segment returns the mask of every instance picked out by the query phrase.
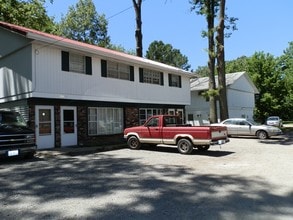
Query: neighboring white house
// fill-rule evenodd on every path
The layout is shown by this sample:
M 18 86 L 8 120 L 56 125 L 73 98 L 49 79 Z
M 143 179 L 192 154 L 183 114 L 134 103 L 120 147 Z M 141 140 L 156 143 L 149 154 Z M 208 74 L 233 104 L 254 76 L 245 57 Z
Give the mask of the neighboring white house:
M 26 119 L 30 121 L 30 126 L 35 129 L 37 144 L 39 149 L 71 146 L 109 143 L 115 140 L 122 140 L 123 128 L 143 123 L 150 116 L 157 114 L 172 114 L 179 113 L 184 117 L 185 106 L 190 104 L 190 80 L 192 73 L 181 69 L 143 58 L 87 44 L 4 22 L 0 22 L 0 108 L 16 109 L 22 112 Z
M 246 72 L 239 72 L 235 73 L 226 74 L 227 96 L 229 115 L 229 117 L 234 117 L 253 118 L 253 112 L 255 105 L 255 94 L 259 93 L 257 89 L 251 80 Z M 190 123 L 194 125 L 209 123 L 209 101 L 202 94 L 209 89 L 208 88 L 209 78 L 204 76 L 203 78 L 193 79 L 191 81 L 191 105 L 186 107 L 186 115 L 187 123 Z M 216 82 L 219 80 L 216 76 Z

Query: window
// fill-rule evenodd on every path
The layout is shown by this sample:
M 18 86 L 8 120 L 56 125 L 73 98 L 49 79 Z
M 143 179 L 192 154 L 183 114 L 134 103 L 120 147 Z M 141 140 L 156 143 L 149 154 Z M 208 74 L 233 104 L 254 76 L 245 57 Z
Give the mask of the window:
M 141 68 L 139 69 L 140 77 L 140 82 L 142 83 L 146 83 L 160 85 L 164 85 L 163 74 L 163 73 L 158 71 L 147 69 Z
M 152 119 L 148 121 L 147 126 L 150 127 L 158 127 L 159 125 L 159 119 L 157 118 L 152 118 Z
M 139 121 L 140 125 L 144 124 L 148 118 L 154 115 L 157 115 L 162 114 L 163 110 L 161 109 L 145 108 L 141 108 L 139 111 Z
M 169 82 L 169 86 L 172 87 L 176 87 L 181 88 L 181 76 L 172 74 L 168 74 Z
M 101 69 L 102 77 L 106 77 L 120 79 L 125 80 L 134 81 L 134 67 L 123 63 L 120 63 L 112 61 L 101 60 Z
M 121 108 L 100 108 L 90 107 L 88 110 L 88 134 L 91 135 L 103 135 L 118 134 L 123 132 L 123 109 Z
M 62 70 L 65 71 L 79 73 L 90 75 L 92 74 L 92 62 L 91 57 L 80 55 L 82 54 L 77 54 L 69 52 L 62 51 L 62 61 L 61 59 L 62 65 Z
M 188 120 L 189 121 L 193 121 L 194 119 L 193 114 L 188 114 L 187 118 L 188 117 L 187 121 Z

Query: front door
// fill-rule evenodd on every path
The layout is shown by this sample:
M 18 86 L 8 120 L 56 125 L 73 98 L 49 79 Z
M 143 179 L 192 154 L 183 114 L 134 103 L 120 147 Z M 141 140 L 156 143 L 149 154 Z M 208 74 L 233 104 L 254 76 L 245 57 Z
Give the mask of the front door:
M 76 107 L 68 106 L 62 106 L 61 109 L 61 146 L 64 147 L 69 146 L 73 146 L 77 145 L 77 120 Z
M 37 148 L 39 149 L 43 149 L 54 148 L 55 144 L 55 138 L 54 134 L 55 132 L 54 127 L 55 129 L 54 122 L 54 106 L 36 106 L 35 109 L 36 125 L 35 123 L 36 139 Z

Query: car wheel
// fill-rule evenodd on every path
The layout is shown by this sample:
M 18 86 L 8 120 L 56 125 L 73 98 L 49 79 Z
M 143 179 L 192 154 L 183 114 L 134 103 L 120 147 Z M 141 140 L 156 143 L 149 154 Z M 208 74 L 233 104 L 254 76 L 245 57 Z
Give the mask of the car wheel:
M 269 138 L 268 137 L 268 134 L 264 131 L 258 131 L 257 133 L 257 137 L 262 140 L 265 139 Z
M 187 139 L 180 139 L 177 144 L 178 151 L 183 154 L 190 154 L 192 152 L 193 148 L 193 144 Z
M 136 150 L 140 149 L 141 145 L 141 144 L 137 137 L 133 136 L 132 136 L 128 138 L 127 143 L 130 149 L 134 149 Z
M 202 146 L 197 146 L 198 150 L 202 151 L 206 151 L 211 147 L 208 145 L 204 145 Z

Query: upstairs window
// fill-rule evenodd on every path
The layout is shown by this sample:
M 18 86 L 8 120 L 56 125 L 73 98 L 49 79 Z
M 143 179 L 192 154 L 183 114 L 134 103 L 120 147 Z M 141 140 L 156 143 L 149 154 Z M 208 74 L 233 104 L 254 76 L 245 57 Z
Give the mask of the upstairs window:
M 140 68 L 139 70 L 140 78 L 140 82 L 142 83 L 146 83 L 160 85 L 164 85 L 163 73 L 155 70 L 152 70 L 144 68 Z
M 78 54 L 69 52 L 62 51 L 62 71 L 65 71 L 79 73 L 90 75 L 92 75 L 92 62 L 91 57 L 80 55 L 82 54 Z
M 168 74 L 169 82 L 169 86 L 172 87 L 176 87 L 181 88 L 182 84 L 181 86 L 181 76 L 173 74 Z
M 134 81 L 134 67 L 126 64 L 112 61 L 101 60 L 101 69 L 102 77 L 106 77 L 120 79 L 125 80 Z

